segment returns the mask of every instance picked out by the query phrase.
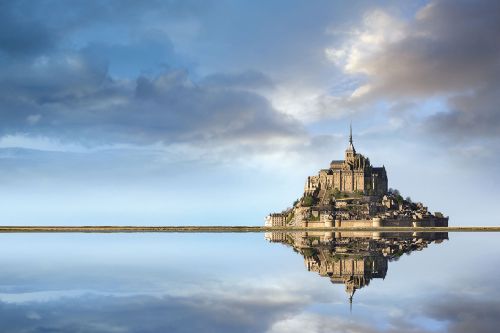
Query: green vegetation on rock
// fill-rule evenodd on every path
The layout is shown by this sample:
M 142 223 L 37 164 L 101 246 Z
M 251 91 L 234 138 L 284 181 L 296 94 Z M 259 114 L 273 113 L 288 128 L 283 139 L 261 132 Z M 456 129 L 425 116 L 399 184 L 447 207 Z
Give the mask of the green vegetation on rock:
M 314 203 L 314 198 L 310 195 L 306 195 L 302 200 L 302 206 L 307 207 L 309 207 L 313 205 Z

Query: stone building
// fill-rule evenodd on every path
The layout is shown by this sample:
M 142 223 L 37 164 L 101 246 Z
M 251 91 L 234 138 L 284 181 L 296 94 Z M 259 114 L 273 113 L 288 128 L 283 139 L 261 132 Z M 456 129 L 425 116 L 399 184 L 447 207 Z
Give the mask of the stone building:
M 281 213 L 273 213 L 269 215 L 266 217 L 265 226 L 268 227 L 282 227 L 286 226 L 287 216 L 288 216 L 288 212 L 283 212 Z
M 323 194 L 330 190 L 336 190 L 347 193 L 358 192 L 370 195 L 384 195 L 388 189 L 388 181 L 385 167 L 373 167 L 368 158 L 356 152 L 353 144 L 352 133 L 352 125 L 350 129 L 349 145 L 345 151 L 344 160 L 333 160 L 330 164 L 330 168 L 321 170 L 317 176 L 308 176 L 305 186 L 305 194 L 323 197 Z

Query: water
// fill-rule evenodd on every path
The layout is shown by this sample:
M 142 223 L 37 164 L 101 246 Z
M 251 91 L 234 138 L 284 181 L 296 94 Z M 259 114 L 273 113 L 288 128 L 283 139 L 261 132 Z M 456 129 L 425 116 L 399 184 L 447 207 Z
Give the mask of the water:
M 432 235 L 338 235 L 312 234 L 275 235 L 274 240 L 285 240 L 286 244 L 267 240 L 263 233 L 229 234 L 0 234 L 0 332 L 371 332 L 497 332 L 500 325 L 500 292 L 498 286 L 500 263 L 499 235 L 494 233 L 456 233 Z

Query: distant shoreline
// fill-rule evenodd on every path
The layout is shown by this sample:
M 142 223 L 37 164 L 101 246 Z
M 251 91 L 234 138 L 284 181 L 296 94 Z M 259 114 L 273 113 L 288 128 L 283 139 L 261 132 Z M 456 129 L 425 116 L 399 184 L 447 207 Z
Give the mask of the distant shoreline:
M 314 228 L 310 227 L 306 228 L 278 227 L 248 226 L 0 226 L 0 233 L 144 233 L 148 232 L 171 233 L 188 233 L 207 232 L 207 233 L 256 232 L 340 232 L 346 231 L 353 232 L 357 231 L 388 232 L 500 232 L 500 226 L 488 227 L 484 226 L 476 227 L 472 226 L 452 227 L 363 227 L 351 228 L 347 227 L 333 228 Z

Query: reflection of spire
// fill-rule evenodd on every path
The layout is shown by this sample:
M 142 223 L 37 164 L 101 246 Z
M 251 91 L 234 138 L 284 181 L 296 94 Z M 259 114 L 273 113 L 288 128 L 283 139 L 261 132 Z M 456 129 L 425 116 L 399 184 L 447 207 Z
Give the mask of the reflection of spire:
M 350 309 L 350 313 L 352 313 L 352 308 L 353 296 L 355 292 L 355 289 L 353 288 L 350 293 L 349 296 Z
M 371 279 L 385 278 L 389 261 L 399 257 L 401 252 L 408 253 L 425 248 L 430 243 L 448 239 L 447 233 L 426 234 L 425 238 L 417 240 L 406 235 L 390 236 L 382 238 L 364 235 L 342 236 L 333 239 L 322 232 L 318 235 L 314 231 L 310 234 L 298 233 L 272 232 L 270 240 L 274 242 L 278 242 L 292 247 L 294 251 L 301 253 L 304 257 L 304 262 L 308 271 L 316 272 L 322 276 L 328 277 L 333 284 L 343 284 L 349 301 L 350 314 L 352 313 L 353 297 L 356 291 L 369 285 Z

